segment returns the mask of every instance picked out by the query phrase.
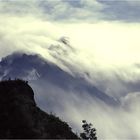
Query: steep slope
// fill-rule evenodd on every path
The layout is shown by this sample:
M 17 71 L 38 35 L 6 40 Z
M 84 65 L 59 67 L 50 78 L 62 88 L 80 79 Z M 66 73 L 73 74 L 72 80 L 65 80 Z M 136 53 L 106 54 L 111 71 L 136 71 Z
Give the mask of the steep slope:
M 4 81 L 0 82 L 0 138 L 49 138 L 53 139 L 55 138 L 59 139 L 59 138 L 63 139 L 68 138 L 74 139 L 78 138 L 71 130 L 71 129 L 68 125 L 68 124 L 60 120 L 59 118 L 44 112 L 37 107 L 35 102 L 34 99 L 34 93 L 32 89 L 27 83 L 27 82 L 20 80 L 7 80 L 9 81 Z
M 39 83 L 48 83 L 52 85 L 60 88 L 67 91 L 72 90 L 70 91 L 75 91 L 75 93 L 85 94 L 85 93 L 90 95 L 92 98 L 96 98 L 106 103 L 107 104 L 116 105 L 117 103 L 114 99 L 110 97 L 103 92 L 98 89 L 93 85 L 92 85 L 87 81 L 83 78 L 78 76 L 73 76 L 63 70 L 57 66 L 49 62 L 48 62 L 41 58 L 37 55 L 16 54 L 12 54 L 2 59 L 0 63 L 0 75 L 1 79 L 8 79 L 9 77 L 14 78 L 21 78 L 29 81 L 32 83 L 38 83 L 36 84 L 41 86 L 43 85 Z M 43 88 L 45 87 L 40 87 Z

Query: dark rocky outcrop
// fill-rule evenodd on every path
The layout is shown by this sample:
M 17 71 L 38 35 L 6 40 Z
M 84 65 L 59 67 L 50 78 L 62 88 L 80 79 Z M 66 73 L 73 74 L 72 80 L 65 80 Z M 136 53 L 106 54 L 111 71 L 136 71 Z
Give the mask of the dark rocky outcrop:
M 9 80 L 5 81 L 1 81 L 0 84 L 0 138 L 35 138 L 58 139 L 78 139 L 77 135 L 73 133 L 71 129 L 66 122 L 61 121 L 59 118 L 54 116 L 54 115 L 46 113 L 36 106 L 36 104 L 34 100 L 34 93 L 32 89 L 28 84 L 27 82 L 20 80 Z

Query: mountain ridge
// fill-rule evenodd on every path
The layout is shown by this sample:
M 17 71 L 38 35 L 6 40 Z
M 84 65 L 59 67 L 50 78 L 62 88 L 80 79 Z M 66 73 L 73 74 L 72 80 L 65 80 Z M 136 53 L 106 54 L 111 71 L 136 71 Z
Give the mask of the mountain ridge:
M 16 53 L 11 55 L 10 55 L 2 59 L 0 63 L 1 70 L 0 71 L 0 75 L 2 78 L 2 74 L 4 75 L 2 79 L 7 79 L 10 77 L 14 79 L 14 78 L 18 77 L 22 79 L 28 80 L 32 83 L 34 83 L 35 80 L 47 82 L 51 83 L 51 84 L 67 91 L 68 90 L 73 90 L 77 92 L 79 92 L 83 94 L 85 93 L 90 95 L 91 97 L 100 99 L 102 101 L 108 104 L 116 105 L 117 103 L 113 98 L 108 96 L 107 94 L 102 91 L 101 91 L 93 85 L 92 85 L 82 77 L 77 76 L 73 76 L 70 74 L 66 72 L 59 67 L 54 64 L 49 62 L 45 60 L 39 56 L 34 54 L 30 55 L 19 53 L 21 54 Z M 34 74 L 32 73 L 30 72 L 34 71 Z M 28 75 L 30 74 L 33 74 L 32 76 Z M 33 76 L 33 79 L 30 78 Z

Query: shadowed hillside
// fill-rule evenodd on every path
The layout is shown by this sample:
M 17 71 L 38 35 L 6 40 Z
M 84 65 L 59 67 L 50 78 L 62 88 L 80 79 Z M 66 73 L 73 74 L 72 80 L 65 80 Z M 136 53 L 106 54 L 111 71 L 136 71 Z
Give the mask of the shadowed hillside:
M 61 139 L 66 139 L 64 138 L 74 139 L 79 138 L 72 131 L 71 129 L 66 122 L 61 121 L 59 118 L 54 116 L 55 115 L 45 113 L 37 107 L 34 98 L 34 93 L 32 89 L 28 84 L 27 82 L 17 79 L 18 80 L 13 80 L 1 81 L 0 84 L 0 138 L 47 138 L 56 139 L 54 138 Z

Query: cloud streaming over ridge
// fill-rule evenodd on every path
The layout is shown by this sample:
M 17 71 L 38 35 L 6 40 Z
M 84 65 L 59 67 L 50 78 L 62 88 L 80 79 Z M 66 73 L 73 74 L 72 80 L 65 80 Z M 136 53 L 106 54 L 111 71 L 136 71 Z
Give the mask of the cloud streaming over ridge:
M 17 1 L 19 0 L 4 0 L 0 2 L 0 58 L 4 57 L 16 51 L 22 51 L 28 53 L 37 53 L 47 60 L 53 62 L 64 70 L 73 75 L 79 75 L 81 76 L 113 98 L 120 101 L 120 106 L 116 108 L 105 105 L 100 102 L 93 102 L 88 95 L 82 98 L 78 96 L 71 91 L 66 91 L 72 93 L 68 96 L 65 96 L 65 90 L 61 89 L 56 90 L 60 92 L 62 97 L 68 101 L 68 98 L 74 102 L 73 104 L 64 101 L 66 111 L 64 115 L 67 119 L 71 119 L 69 114 L 76 114 L 72 121 L 76 123 L 76 122 L 83 119 L 82 116 L 94 122 L 100 133 L 100 137 L 107 138 L 140 138 L 139 132 L 140 126 L 138 123 L 140 114 L 139 113 L 139 101 L 138 103 L 140 92 L 139 84 L 140 78 L 140 54 L 140 43 L 139 39 L 140 33 L 140 25 L 138 12 L 140 11 L 136 3 L 125 0 L 121 2 L 113 1 L 109 2 L 102 0 L 91 1 L 91 0 L 67 1 L 63 0 L 52 1 L 42 0 L 41 1 L 33 0 L 29 1 L 25 0 Z M 118 7 L 123 8 L 127 14 L 118 13 Z M 69 45 L 64 43 L 61 39 L 65 37 L 69 39 Z M 89 112 L 86 112 L 85 106 L 88 106 Z M 117 7 L 113 10 L 110 6 Z M 105 123 L 104 128 L 102 125 L 103 121 Z M 129 11 L 130 6 L 132 12 Z M 94 115 L 94 120 L 91 119 Z

